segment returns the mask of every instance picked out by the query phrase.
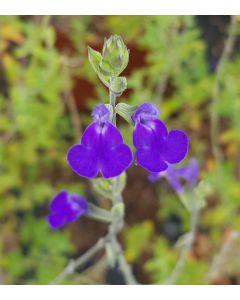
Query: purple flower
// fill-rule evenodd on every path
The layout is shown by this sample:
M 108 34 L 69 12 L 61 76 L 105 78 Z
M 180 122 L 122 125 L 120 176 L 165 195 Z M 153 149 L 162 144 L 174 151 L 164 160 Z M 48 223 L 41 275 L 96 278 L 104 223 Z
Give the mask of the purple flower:
M 87 214 L 88 210 L 88 204 L 85 199 L 81 197 L 76 194 L 70 194 L 66 191 L 62 191 L 57 194 L 53 199 L 50 204 L 49 207 L 50 212 L 48 218 L 48 222 L 49 226 L 53 229 L 57 229 L 61 227 L 67 223 L 70 223 L 76 221 L 80 216 L 85 215 Z
M 155 182 L 156 181 L 160 178 L 162 177 L 166 178 L 170 185 L 175 191 L 180 193 L 185 191 L 185 187 L 186 187 L 191 190 L 196 184 L 198 177 L 199 170 L 198 169 L 198 164 L 196 160 L 194 159 L 190 159 L 188 165 L 181 167 L 177 169 L 171 166 L 169 166 L 167 170 L 163 172 L 150 174 L 148 178 L 151 182 Z M 185 184 L 183 184 L 183 179 L 185 182 Z
M 135 125 L 133 135 L 133 143 L 136 149 L 136 160 L 139 165 L 150 172 L 160 172 L 166 170 L 169 164 L 173 164 L 178 163 L 184 159 L 188 150 L 188 137 L 183 131 L 175 130 L 168 131 L 163 122 L 158 119 L 159 111 L 156 106 L 150 103 L 144 103 L 138 107 L 132 116 L 132 119 Z
M 123 139 L 119 131 L 110 121 L 110 113 L 104 104 L 97 105 L 92 114 L 93 121 L 85 130 L 81 139 L 81 143 L 72 146 L 67 153 L 67 160 L 72 170 L 80 176 L 90 178 L 96 177 L 99 172 L 101 173 L 104 178 L 111 178 L 119 175 L 129 167 L 132 161 L 132 154 L 130 148 L 123 143 Z

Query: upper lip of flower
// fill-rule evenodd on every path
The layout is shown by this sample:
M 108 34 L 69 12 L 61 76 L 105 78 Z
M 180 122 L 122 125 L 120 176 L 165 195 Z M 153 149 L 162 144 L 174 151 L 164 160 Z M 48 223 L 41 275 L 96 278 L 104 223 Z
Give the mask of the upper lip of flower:
M 159 114 L 159 110 L 158 109 L 154 104 L 146 102 L 137 107 L 137 108 L 131 117 L 135 125 L 138 123 L 147 124 L 148 121 L 157 119 Z
M 109 111 L 104 104 L 98 104 L 93 111 L 92 114 L 93 121 L 97 123 L 98 125 L 102 127 L 103 126 L 108 122 L 110 121 L 110 113 Z

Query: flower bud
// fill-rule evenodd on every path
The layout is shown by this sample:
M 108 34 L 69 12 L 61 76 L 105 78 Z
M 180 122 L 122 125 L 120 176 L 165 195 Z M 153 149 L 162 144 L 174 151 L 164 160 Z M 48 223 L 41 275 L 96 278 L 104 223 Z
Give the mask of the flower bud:
M 129 57 L 129 52 L 121 37 L 117 36 L 118 35 L 114 35 L 109 38 L 109 39 L 105 40 L 105 41 L 102 53 L 102 57 L 104 62 L 110 66 L 115 76 L 118 76 L 126 67 L 128 63 Z

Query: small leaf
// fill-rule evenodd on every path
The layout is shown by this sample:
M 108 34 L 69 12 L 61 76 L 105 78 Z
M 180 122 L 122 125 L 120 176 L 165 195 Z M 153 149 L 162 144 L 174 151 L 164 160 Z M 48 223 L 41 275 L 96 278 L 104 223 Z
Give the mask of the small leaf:
M 105 222 L 110 223 L 112 219 L 111 214 L 110 212 L 97 206 L 92 203 L 89 203 L 89 210 L 87 216 L 91 218 Z
M 100 52 L 94 50 L 90 47 L 88 47 L 88 58 L 91 65 L 95 72 L 98 73 L 98 71 L 99 65 L 102 59 L 102 57 L 101 53 L 98 53 Z
M 110 87 L 110 90 L 119 96 L 120 96 L 127 87 L 127 81 L 126 77 L 115 77 L 111 79 L 109 89 Z
M 123 103 L 118 103 L 115 109 L 118 114 L 122 117 L 129 123 L 133 125 L 133 122 L 131 117 L 135 110 L 136 110 L 137 106 L 131 106 L 127 104 Z
M 108 87 L 109 87 L 109 81 L 110 77 L 105 74 L 109 74 L 103 69 L 99 67 L 102 66 L 102 56 L 99 52 L 94 50 L 90 47 L 88 47 L 88 58 L 91 65 L 94 70 L 97 74 L 100 79 L 103 83 L 105 85 Z

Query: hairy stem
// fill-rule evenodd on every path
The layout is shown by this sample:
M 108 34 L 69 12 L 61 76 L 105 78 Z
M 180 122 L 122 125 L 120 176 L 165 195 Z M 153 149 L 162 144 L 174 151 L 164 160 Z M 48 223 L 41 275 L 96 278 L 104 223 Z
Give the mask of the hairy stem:
M 112 107 L 113 111 L 112 122 L 115 127 L 116 125 L 116 113 L 115 109 L 116 103 L 116 97 L 115 93 L 113 93 L 109 88 L 109 100 L 110 104 Z
M 123 275 L 127 284 L 138 284 L 132 272 L 131 268 L 128 264 L 124 256 L 124 254 L 121 245 L 118 241 L 117 239 L 117 235 L 121 230 L 123 226 L 124 222 L 123 217 L 125 216 L 121 216 L 121 217 L 116 219 L 111 222 L 113 223 L 109 225 L 109 232 L 112 244 L 114 245 L 114 249 L 116 253 L 116 257 L 118 258 L 118 264 L 119 268 Z M 115 177 L 113 181 L 112 196 L 113 205 L 117 204 L 118 203 L 123 203 L 123 201 L 122 194 L 117 191 L 119 191 L 120 177 L 118 176 L 116 177 Z M 112 104 L 113 111 L 112 122 L 116 127 L 116 112 L 115 108 L 116 104 L 116 94 L 114 93 L 109 89 L 109 100 L 111 106 Z
M 70 260 L 68 264 L 65 268 L 50 284 L 57 284 L 61 282 L 63 280 L 70 275 L 74 273 L 77 268 L 82 266 L 86 263 L 99 251 L 104 248 L 107 237 L 103 238 L 100 238 L 96 244 L 87 251 L 81 256 L 75 260 Z
M 219 117 L 217 109 L 217 105 L 219 100 L 219 96 L 221 88 L 221 84 L 223 80 L 224 68 L 226 63 L 229 59 L 234 47 L 234 44 L 236 39 L 236 35 L 237 21 L 235 16 L 231 16 L 231 21 L 229 27 L 229 34 L 227 39 L 220 59 L 217 65 L 215 79 L 212 94 L 212 101 L 210 109 L 211 135 L 211 141 L 213 154 L 216 161 L 220 165 L 223 160 L 223 158 L 219 144 L 219 135 L 220 131 L 219 126 Z
M 113 238 L 113 242 L 115 249 L 116 252 L 118 256 L 118 262 L 119 268 L 121 271 L 127 284 L 131 285 L 135 285 L 138 284 L 132 272 L 131 266 L 128 264 L 125 258 L 121 245 L 116 238 Z

